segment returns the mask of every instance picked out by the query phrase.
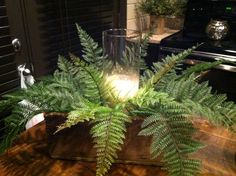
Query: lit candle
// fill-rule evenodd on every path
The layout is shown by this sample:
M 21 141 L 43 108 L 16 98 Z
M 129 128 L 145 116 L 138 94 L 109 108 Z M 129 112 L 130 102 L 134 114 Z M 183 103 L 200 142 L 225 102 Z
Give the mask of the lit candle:
M 117 95 L 120 100 L 125 100 L 131 98 L 135 96 L 138 90 L 139 86 L 139 76 L 137 75 L 131 75 L 117 74 L 113 74 L 115 75 L 111 75 L 107 76 L 107 80 L 110 82 L 111 86 L 112 87 L 115 94 L 116 95 Z
M 139 59 L 141 54 L 140 46 L 141 36 L 140 32 L 132 30 L 124 29 L 111 29 L 103 32 L 103 50 L 104 54 L 107 58 L 107 64 L 104 65 L 104 71 L 107 80 L 110 84 L 112 89 L 112 93 L 121 101 L 125 101 L 135 96 L 138 91 L 139 83 Z

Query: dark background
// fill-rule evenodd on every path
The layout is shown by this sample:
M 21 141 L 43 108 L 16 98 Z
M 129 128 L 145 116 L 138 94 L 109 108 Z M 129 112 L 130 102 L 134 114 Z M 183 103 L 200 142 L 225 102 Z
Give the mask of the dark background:
M 9 0 L 0 0 L 0 96 L 19 87 L 19 79 L 17 71 L 17 65 L 26 63 L 27 67 L 31 70 L 36 79 L 37 78 L 51 73 L 56 67 L 57 58 L 59 54 L 66 56 L 70 52 L 80 56 L 81 50 L 75 25 L 76 22 L 93 37 L 97 42 L 101 43 L 101 35 L 103 30 L 116 27 L 125 27 L 126 7 L 126 1 L 122 0 L 49 0 L 19 0 L 15 1 Z M 20 52 L 14 52 L 11 43 L 14 38 L 19 38 L 22 46 Z
M 20 81 L 17 69 L 17 66 L 21 64 L 26 64 L 26 67 L 31 70 L 33 76 L 37 79 L 45 75 L 52 73 L 56 68 L 57 59 L 59 54 L 62 55 L 67 56 L 69 51 L 79 56 L 81 55 L 81 49 L 75 23 L 77 23 L 92 36 L 95 40 L 101 44 L 102 36 L 102 31 L 111 28 L 126 28 L 126 9 L 127 5 L 125 0 L 0 0 L 0 99 L 5 94 L 20 88 Z M 18 38 L 21 44 L 21 48 L 19 52 L 15 52 L 12 45 L 12 39 Z M 0 115 L 0 129 L 3 127 L 3 118 L 10 112 L 2 112 Z M 0 136 L 2 131 L 0 130 Z

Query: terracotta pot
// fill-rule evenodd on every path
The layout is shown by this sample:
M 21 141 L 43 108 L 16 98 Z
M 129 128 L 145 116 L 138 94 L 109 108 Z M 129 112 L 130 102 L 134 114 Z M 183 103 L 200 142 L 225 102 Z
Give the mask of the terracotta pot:
M 161 35 L 161 34 L 165 33 L 165 17 L 163 16 L 159 16 L 151 15 L 150 18 L 150 27 L 153 31 L 153 33 L 157 35 Z

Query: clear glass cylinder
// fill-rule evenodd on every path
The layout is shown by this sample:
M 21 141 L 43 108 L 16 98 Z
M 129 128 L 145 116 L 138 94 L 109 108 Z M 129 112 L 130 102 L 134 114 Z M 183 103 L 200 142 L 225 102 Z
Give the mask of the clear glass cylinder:
M 124 29 L 111 29 L 103 32 L 103 49 L 104 53 L 107 57 L 106 63 L 104 67 L 104 71 L 107 79 L 110 83 L 113 89 L 111 90 L 117 95 L 119 99 L 124 100 L 131 98 L 135 96 L 138 90 L 139 84 L 139 65 L 141 52 L 140 45 L 141 37 L 141 33 L 137 31 Z

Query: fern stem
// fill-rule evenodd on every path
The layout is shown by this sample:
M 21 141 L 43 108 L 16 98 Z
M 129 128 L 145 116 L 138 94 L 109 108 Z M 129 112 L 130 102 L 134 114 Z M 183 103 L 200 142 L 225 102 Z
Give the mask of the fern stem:
M 148 89 L 152 88 L 153 86 L 154 85 L 155 85 L 162 79 L 163 75 L 164 75 L 170 71 L 175 65 L 177 61 L 173 62 L 172 61 L 171 65 L 167 64 L 165 64 L 163 68 L 161 69 L 163 70 L 159 70 L 152 79 L 148 80 L 148 82 L 147 82 L 145 87 Z

